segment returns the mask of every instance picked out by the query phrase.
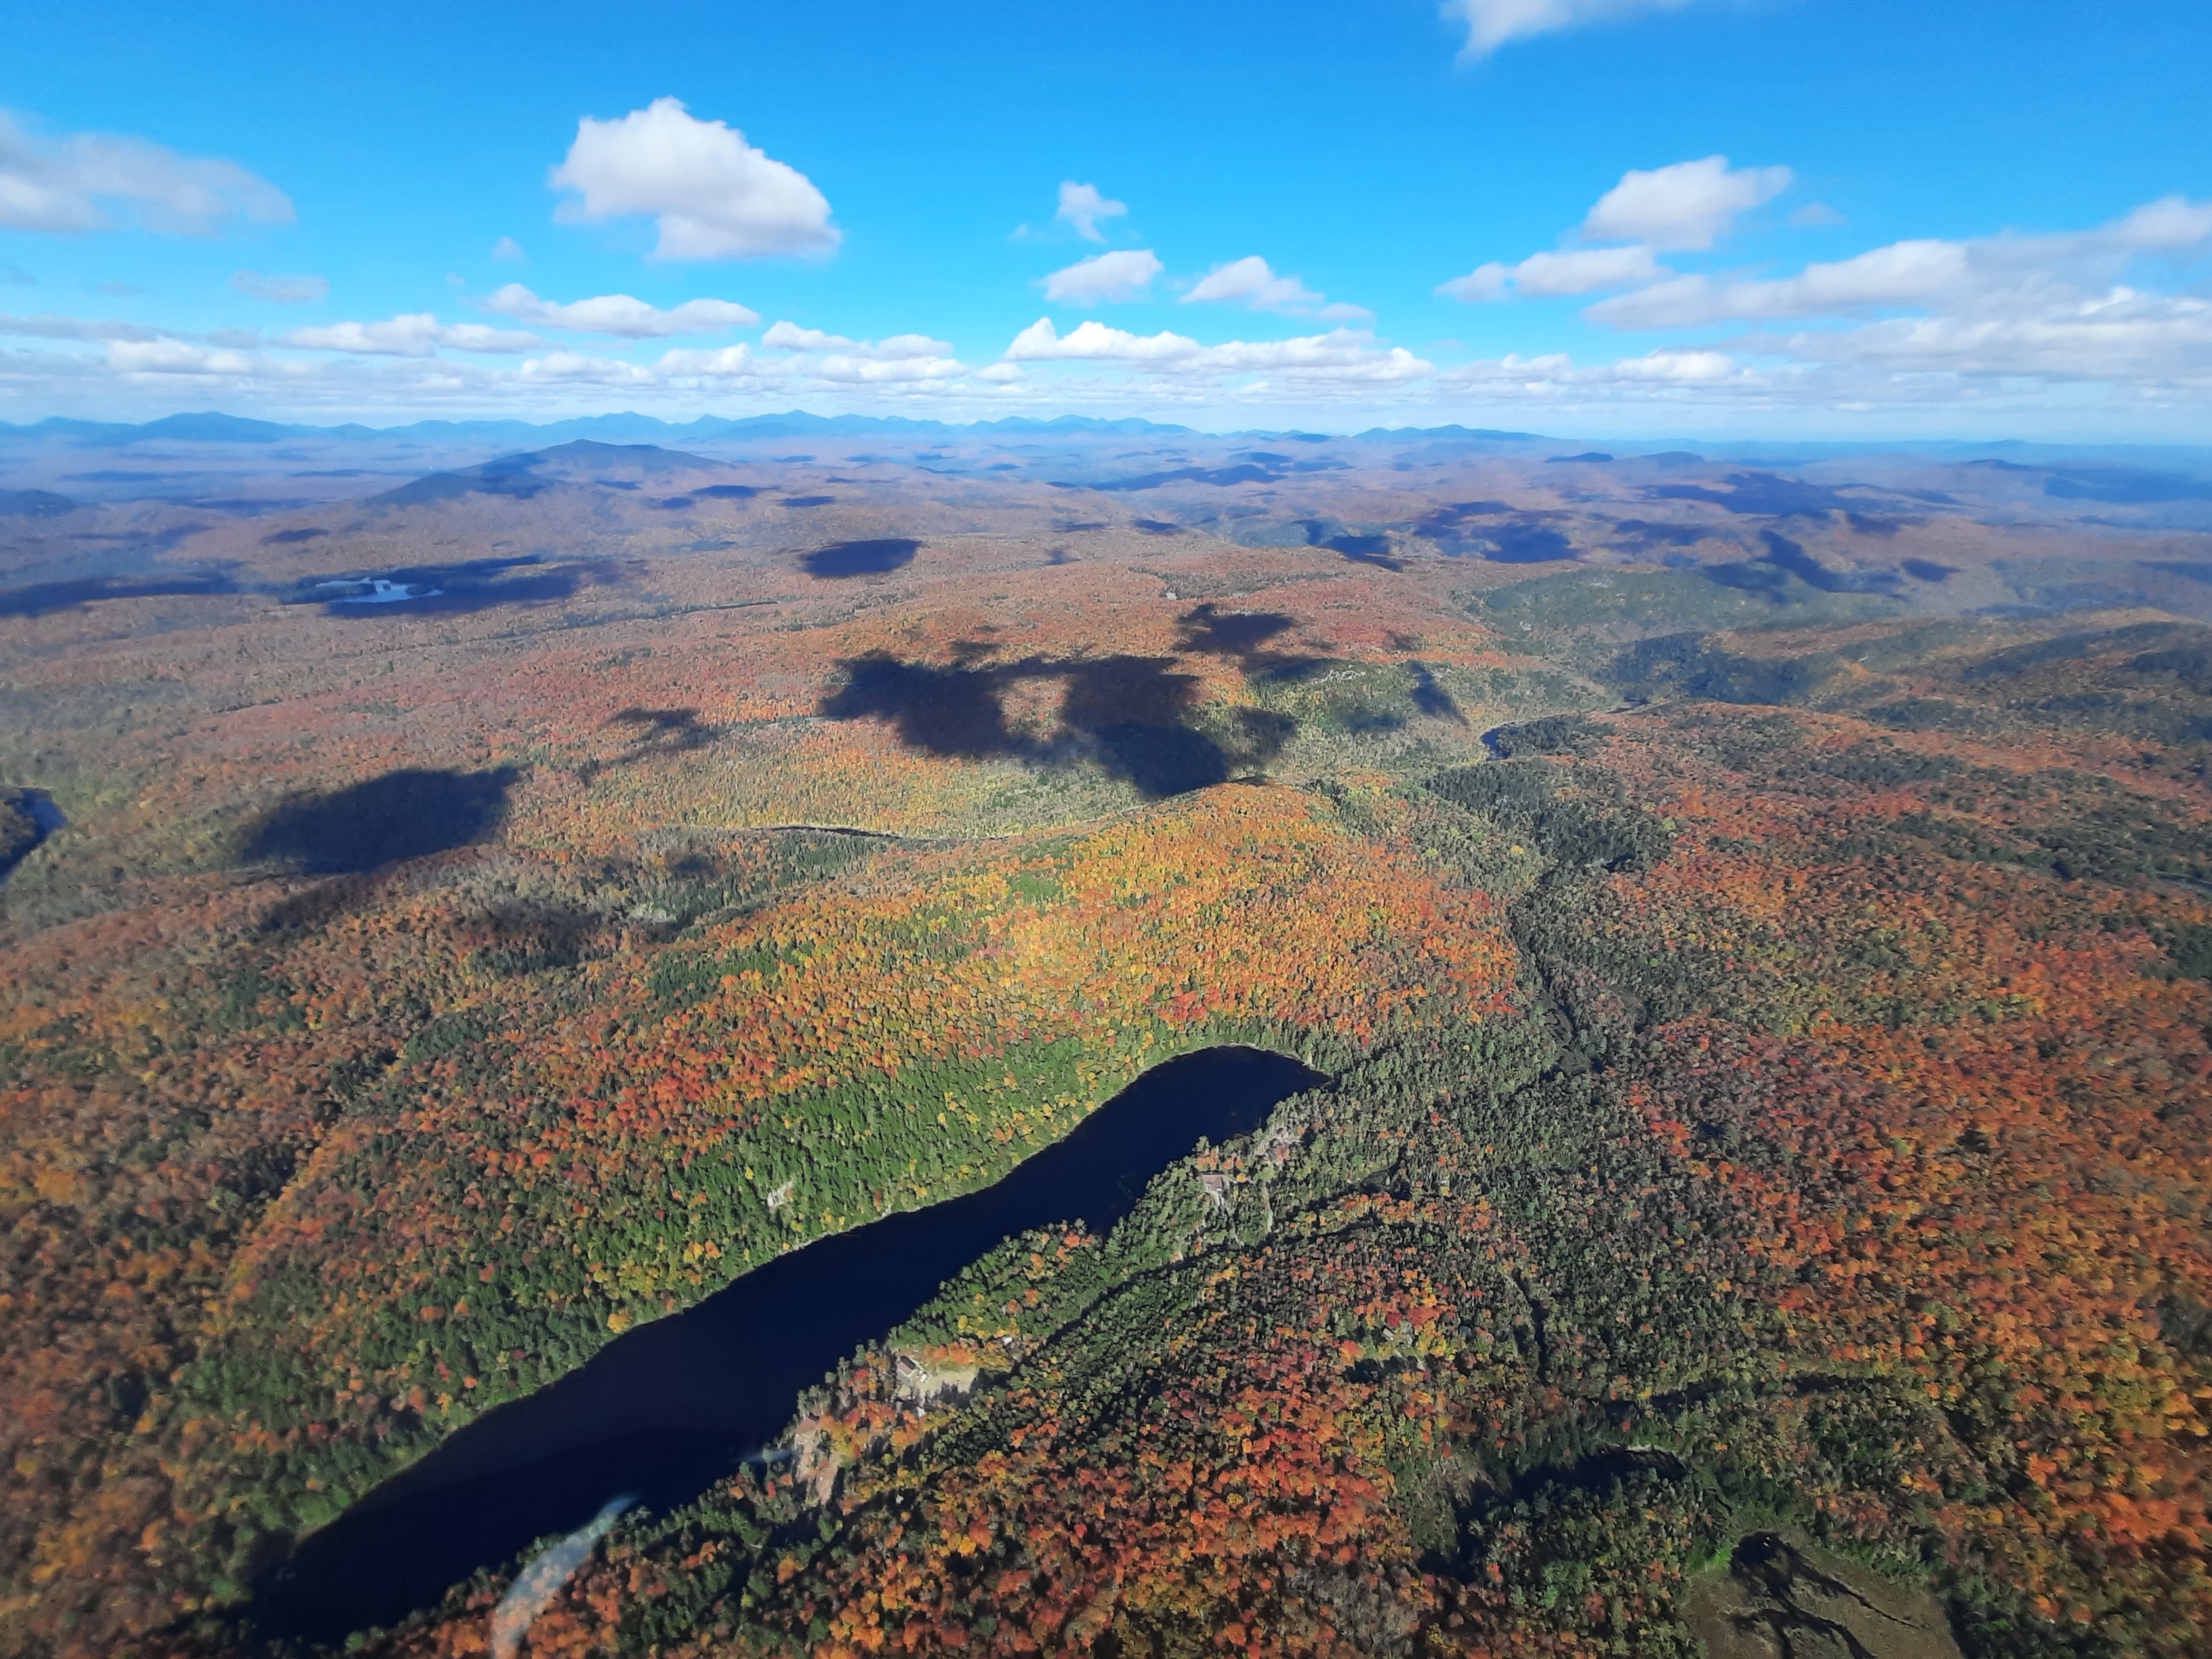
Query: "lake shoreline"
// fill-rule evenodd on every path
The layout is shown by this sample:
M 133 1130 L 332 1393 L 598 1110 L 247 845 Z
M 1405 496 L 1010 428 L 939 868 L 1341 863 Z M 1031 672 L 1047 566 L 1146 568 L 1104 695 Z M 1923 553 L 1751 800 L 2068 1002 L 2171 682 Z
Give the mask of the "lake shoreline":
M 1280 1101 L 1327 1082 L 1293 1057 L 1246 1043 L 1226 1043 L 1189 1051 L 1153 1066 L 1089 1113 L 1081 1123 L 987 1187 L 809 1240 L 750 1270 L 690 1308 L 626 1329 L 578 1368 L 540 1389 L 487 1411 L 308 1535 L 257 1590 L 250 1616 L 263 1636 L 333 1643 L 358 1630 L 395 1624 L 478 1571 L 511 1559 L 539 1539 L 579 1524 L 616 1492 L 636 1492 L 650 1511 L 686 1502 L 767 1448 L 791 1423 L 798 1398 L 860 1346 L 883 1336 L 926 1306 L 956 1273 L 1005 1239 L 1038 1226 L 1080 1221 L 1102 1235 L 1130 1212 L 1149 1182 L 1206 1140 L 1217 1143 L 1257 1130 Z

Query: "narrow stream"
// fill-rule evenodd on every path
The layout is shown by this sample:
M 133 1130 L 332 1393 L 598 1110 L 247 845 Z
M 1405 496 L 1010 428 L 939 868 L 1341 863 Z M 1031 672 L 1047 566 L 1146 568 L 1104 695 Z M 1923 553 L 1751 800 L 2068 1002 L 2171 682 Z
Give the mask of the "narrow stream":
M 1206 1139 L 1216 1143 L 1258 1129 L 1278 1102 L 1327 1081 L 1291 1057 L 1260 1049 L 1221 1047 L 1181 1056 L 1147 1071 L 1060 1141 L 1030 1157 L 992 1187 L 820 1239 L 750 1271 L 687 1311 L 642 1325 L 612 1340 L 584 1366 L 532 1394 L 493 1409 L 307 1539 L 258 1595 L 252 1615 L 263 1635 L 332 1643 L 355 1630 L 396 1623 L 479 1568 L 507 1561 L 539 1537 L 581 1526 L 611 1498 L 635 1493 L 647 1509 L 665 1510 L 695 1498 L 788 1427 L 798 1395 L 863 1342 L 880 1338 L 929 1302 L 944 1282 L 1005 1237 L 1031 1228 L 1080 1220 L 1101 1234 L 1128 1213 L 1149 1182 Z

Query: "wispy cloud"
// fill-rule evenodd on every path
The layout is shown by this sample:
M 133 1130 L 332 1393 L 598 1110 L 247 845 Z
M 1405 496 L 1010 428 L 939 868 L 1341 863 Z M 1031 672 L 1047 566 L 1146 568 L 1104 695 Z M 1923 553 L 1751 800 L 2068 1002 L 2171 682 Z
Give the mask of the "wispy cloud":
M 2098 226 L 2069 232 L 1904 240 L 1778 276 L 1670 270 L 1653 259 L 1646 243 L 1536 255 L 1511 267 L 1492 262 L 1437 290 L 1467 301 L 1616 289 L 1585 309 L 1588 320 L 1628 331 L 1687 331 L 1732 325 L 1748 331 L 1704 343 L 1675 344 L 1611 366 L 1572 366 L 1559 353 L 1508 357 L 1446 371 L 1443 378 L 1517 396 L 1557 395 L 1569 389 L 1672 387 L 1735 403 L 1893 406 L 1901 402 L 2027 400 L 2091 386 L 2119 400 L 2202 401 L 2212 392 L 2212 301 L 2172 283 L 2212 250 L 2212 204 L 2172 195 Z M 1629 176 L 1584 222 L 1583 229 L 1641 229 L 1658 240 L 1694 245 L 1779 187 L 1778 169 L 1734 171 L 1712 157 L 1693 174 L 1677 168 Z M 2169 292 L 2148 289 L 2163 275 Z
M 184 155 L 142 138 L 89 131 L 52 139 L 36 133 L 16 115 L 0 109 L 0 228 L 59 234 L 82 234 L 112 229 L 130 222 L 157 233 L 212 234 L 235 219 L 275 224 L 294 220 L 294 206 L 283 191 L 232 161 Z
M 145 325 L 113 319 L 82 319 L 51 313 L 31 315 L 0 314 L 0 335 L 64 340 L 94 341 L 121 340 L 148 342 L 161 337 L 163 331 Z
M 279 343 L 290 347 L 362 355 L 420 357 L 433 356 L 441 347 L 482 353 L 515 354 L 531 350 L 544 343 L 537 335 L 474 323 L 441 324 L 432 313 L 403 314 L 375 321 L 349 321 L 293 329 L 277 337 Z
M 1262 342 L 1232 341 L 1210 346 L 1168 331 L 1145 337 L 1089 319 L 1061 336 L 1048 319 L 1041 318 L 1015 337 L 1002 356 L 1008 362 L 1080 362 L 1123 363 L 1169 374 L 1220 375 L 1262 373 L 1380 380 L 1413 379 L 1429 373 L 1433 366 L 1401 348 L 1378 346 L 1370 332 L 1340 328 L 1323 334 Z
M 1443 0 L 1443 16 L 1467 29 L 1462 59 L 1483 58 L 1510 41 L 1556 30 L 1620 19 L 1641 13 L 1676 9 L 1689 0 Z
M 317 301 L 328 296 L 330 284 L 326 278 L 319 275 L 271 275 L 242 268 L 233 272 L 229 281 L 233 289 L 255 298 L 278 303 L 301 303 Z
M 1125 203 L 1103 197 L 1092 184 L 1063 181 L 1060 186 L 1056 219 L 1073 228 L 1079 235 L 1094 241 L 1103 241 L 1103 234 L 1097 228 L 1100 220 L 1127 216 L 1128 210 Z
M 1593 319 L 1626 328 L 1678 327 L 1711 323 L 1853 315 L 1893 307 L 2027 318 L 2118 297 L 2110 289 L 2129 261 L 2139 255 L 2190 253 L 2212 246 L 2212 204 L 2173 196 L 2145 205 L 2101 227 L 2059 234 L 2006 235 L 1964 240 L 1917 239 L 1896 242 L 1842 260 L 1814 263 L 1786 278 L 1745 279 L 1695 274 L 1680 276 L 1600 301 L 1588 313 Z
M 1709 388 L 1753 378 L 1728 352 L 1711 349 L 1662 349 L 1606 363 L 1577 366 L 1567 354 L 1555 353 L 1524 357 L 1510 354 L 1500 359 L 1479 360 L 1443 370 L 1437 379 L 1447 386 L 1477 387 L 1493 392 L 1513 391 L 1529 393 L 1597 388 Z
M 1647 247 L 1635 246 L 1539 252 L 1510 266 L 1496 261 L 1486 262 L 1465 276 L 1443 283 L 1435 290 L 1439 295 L 1471 302 L 1507 299 L 1580 295 L 1652 279 L 1663 272 Z
M 878 341 L 845 337 L 779 320 L 763 334 L 762 346 L 803 355 L 805 373 L 832 385 L 884 386 L 950 381 L 968 375 L 968 367 L 951 356 L 951 343 L 916 333 L 896 334 Z
M 761 343 L 764 347 L 801 352 L 836 352 L 872 360 L 901 361 L 941 357 L 952 351 L 949 343 L 914 332 L 888 337 L 879 342 L 854 338 L 797 325 L 787 320 L 778 320 L 763 333 Z

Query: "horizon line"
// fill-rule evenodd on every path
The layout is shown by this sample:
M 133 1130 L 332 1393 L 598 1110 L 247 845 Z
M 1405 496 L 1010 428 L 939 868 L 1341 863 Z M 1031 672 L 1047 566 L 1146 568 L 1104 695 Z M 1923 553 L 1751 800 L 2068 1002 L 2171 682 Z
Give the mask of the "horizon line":
M 1649 450 L 1678 441 L 1729 450 L 1767 446 L 1801 449 L 1975 449 L 2014 448 L 2136 450 L 2212 454 L 2212 442 L 2073 438 L 1948 437 L 1895 434 L 1846 437 L 1706 434 L 1680 436 L 1575 435 L 1445 423 L 1431 426 L 1375 424 L 1358 430 L 1316 432 L 1292 426 L 1206 428 L 1134 415 L 1108 416 L 1064 412 L 1055 416 L 1014 416 L 957 421 L 932 417 L 842 412 L 827 415 L 797 408 L 744 416 L 698 415 L 680 422 L 627 408 L 533 422 L 514 416 L 428 416 L 382 427 L 355 420 L 323 424 L 237 415 L 215 409 L 182 410 L 137 422 L 56 415 L 21 422 L 0 420 L 0 437 L 27 438 L 46 431 L 100 434 L 146 433 L 181 441 L 270 442 L 294 436 L 388 436 L 431 429 L 502 428 L 540 432 L 602 423 L 627 422 L 672 433 L 690 432 L 708 440 L 784 422 L 796 422 L 824 429 L 963 432 L 1042 431 L 1177 434 L 1199 438 L 1263 438 L 1307 442 L 1405 440 L 1433 437 L 1492 443 L 1562 444 L 1609 442 Z M 236 428 L 230 433 L 177 431 L 197 422 Z

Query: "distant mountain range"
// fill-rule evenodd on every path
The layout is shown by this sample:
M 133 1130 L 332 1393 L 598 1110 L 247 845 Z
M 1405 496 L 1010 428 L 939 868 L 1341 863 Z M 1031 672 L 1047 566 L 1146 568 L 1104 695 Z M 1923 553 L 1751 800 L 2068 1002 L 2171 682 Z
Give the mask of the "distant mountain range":
M 178 414 L 137 424 L 53 417 L 23 425 L 0 422 L 0 446 L 53 439 L 87 448 L 119 448 L 153 441 L 258 445 L 309 439 L 379 439 L 512 447 L 518 451 L 539 451 L 574 440 L 654 444 L 727 439 L 805 439 L 875 434 L 929 442 L 969 437 L 1121 436 L 1291 444 L 1343 441 L 1449 446 L 1559 446 L 1556 435 L 1462 426 L 1375 428 L 1345 434 L 1255 429 L 1217 434 L 1132 416 L 1111 420 L 1067 414 L 1049 419 L 1018 416 L 964 423 L 896 416 L 822 416 L 797 410 L 738 418 L 702 416 L 679 424 L 629 410 L 537 424 L 518 420 L 427 421 L 381 428 L 355 423 L 325 426 L 276 422 L 212 411 Z M 1921 439 L 1851 442 L 1788 439 L 1708 441 L 1698 445 L 1706 456 L 1726 456 L 1740 465 L 1786 467 L 1850 455 L 1888 453 L 1952 460 L 2001 456 L 2028 464 L 2078 463 L 2101 456 L 2123 464 L 2172 465 L 2196 474 L 2212 470 L 2212 450 L 2190 446 Z M 1681 459 L 1672 454 L 1638 456 L 1644 444 L 1631 444 L 1622 459 Z M 1646 441 L 1663 450 L 1667 441 Z
M 544 491 L 553 481 L 537 476 L 536 469 L 548 462 L 590 472 L 623 467 L 653 473 L 690 468 L 714 468 L 721 464 L 702 457 L 649 445 L 612 445 L 598 440 L 579 439 L 542 450 L 501 456 L 475 466 L 434 472 L 401 486 L 369 497 L 364 505 L 374 507 L 399 507 L 453 500 L 472 493 L 528 499 Z M 749 488 L 738 487 L 746 495 L 753 493 Z M 724 486 L 715 493 L 725 493 L 732 487 Z
M 308 438 L 367 437 L 514 441 L 540 445 L 571 439 L 770 437 L 888 434 L 920 437 L 975 433 L 1190 434 L 1191 428 L 1133 418 L 1109 420 L 1070 416 L 1048 420 L 1014 417 L 963 425 L 894 416 L 822 416 L 796 411 L 738 418 L 703 416 L 680 424 L 629 411 L 538 424 L 516 420 L 427 421 L 379 429 L 356 423 L 323 427 L 262 421 L 213 411 L 180 414 L 134 425 L 56 417 L 23 425 L 0 422 L 0 440 L 61 438 L 91 447 L 125 446 L 147 441 L 190 441 L 256 444 Z
M 1188 427 L 1130 417 L 1112 420 L 1069 415 L 1047 419 L 1017 416 L 963 424 L 896 416 L 820 416 L 795 411 L 736 418 L 702 416 L 680 424 L 629 411 L 535 424 L 517 420 L 425 421 L 382 429 L 356 423 L 326 426 L 282 423 L 211 411 L 179 414 L 135 425 L 54 417 L 24 425 L 0 422 L 0 441 L 61 439 L 89 447 L 123 447 L 145 442 L 177 441 L 262 444 L 309 438 L 418 438 L 422 440 L 508 442 L 539 447 L 568 440 L 767 438 L 887 434 L 925 439 L 988 434 L 1081 434 L 1180 437 L 1219 435 L 1298 442 L 1327 442 L 1334 434 L 1278 430 L 1204 435 Z M 1426 428 L 1374 429 L 1358 437 L 1394 440 L 1536 441 L 1539 434 L 1446 426 Z

